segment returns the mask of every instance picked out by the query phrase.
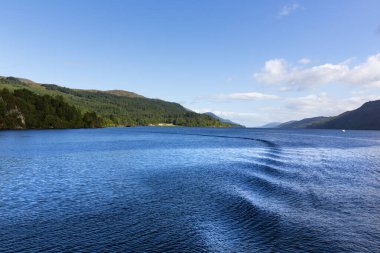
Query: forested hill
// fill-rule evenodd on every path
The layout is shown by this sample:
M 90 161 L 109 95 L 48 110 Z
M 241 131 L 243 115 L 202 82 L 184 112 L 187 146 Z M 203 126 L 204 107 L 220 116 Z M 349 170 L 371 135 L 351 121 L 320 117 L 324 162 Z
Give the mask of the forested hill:
M 40 84 L 26 79 L 11 77 L 0 77 L 0 89 L 5 88 L 11 91 L 22 89 L 26 89 L 38 95 L 61 96 L 64 101 L 71 105 L 76 107 L 81 113 L 90 112 L 95 112 L 102 118 L 103 126 L 128 125 L 128 126 L 143 125 L 171 124 L 181 126 L 227 127 L 233 126 L 232 124 L 224 123 L 207 115 L 200 114 L 190 111 L 179 104 L 156 99 L 147 98 L 132 92 L 116 90 L 107 91 L 71 89 L 51 84 Z
M 298 121 L 293 121 L 281 124 L 277 127 L 282 128 L 303 128 L 326 129 L 340 129 L 363 130 L 380 130 L 380 99 L 375 101 L 370 101 L 365 103 L 360 107 L 354 110 L 345 112 L 339 115 L 332 117 L 321 117 L 309 118 Z
M 63 101 L 61 96 L 56 98 L 46 95 L 43 96 L 37 95 L 28 90 L 24 89 L 15 90 L 13 93 L 6 89 L 0 89 L 0 129 L 36 129 L 59 128 L 87 128 L 102 127 L 102 120 L 93 113 L 87 112 L 83 115 L 79 110 Z
M 207 113 L 202 113 L 204 114 L 212 117 L 213 118 L 218 120 L 224 123 L 230 124 L 236 127 L 246 127 L 244 126 L 239 124 L 232 121 L 231 120 L 222 118 L 218 116 L 211 112 L 205 112 Z
M 367 130 L 380 130 L 380 99 L 375 101 L 370 101 L 365 103 L 360 107 L 354 110 L 345 112 L 337 116 L 333 117 L 326 121 L 319 122 L 309 126 L 309 128 L 314 128 L 337 129 L 344 129 Z
M 319 117 L 307 118 L 297 121 L 291 121 L 280 124 L 277 126 L 275 127 L 280 128 L 307 128 L 312 125 L 314 124 L 321 123 L 325 121 L 329 120 L 329 117 L 325 117 L 321 116 Z

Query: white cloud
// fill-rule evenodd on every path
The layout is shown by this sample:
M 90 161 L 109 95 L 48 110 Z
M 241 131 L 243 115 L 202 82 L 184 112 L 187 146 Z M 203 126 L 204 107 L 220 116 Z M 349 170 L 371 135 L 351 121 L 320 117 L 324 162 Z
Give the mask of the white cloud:
M 314 94 L 301 97 L 294 98 L 290 98 L 286 100 L 285 104 L 285 108 L 295 113 L 300 116 L 294 119 L 297 119 L 305 117 L 326 116 L 332 116 L 345 110 L 348 109 L 347 106 L 340 103 L 337 100 L 330 97 L 325 93 L 318 94 Z
M 263 114 L 270 115 L 270 119 L 263 122 L 259 121 L 255 122 L 252 126 L 262 125 L 271 122 L 284 122 L 292 120 L 300 120 L 306 118 L 321 116 L 335 116 L 347 111 L 356 109 L 366 102 L 380 99 L 380 95 L 357 94 L 347 98 L 339 98 L 331 96 L 325 93 L 318 93 L 320 94 L 315 94 L 299 97 L 288 98 L 284 99 L 282 106 L 273 106 L 261 108 L 260 112 Z
M 321 116 L 335 116 L 347 111 L 356 109 L 366 102 L 380 99 L 380 95 L 369 95 L 368 93 L 356 92 L 351 97 L 345 98 L 340 98 L 329 95 L 326 93 L 312 94 L 299 97 L 289 97 L 282 100 L 278 100 L 276 104 L 269 105 L 265 107 L 255 108 L 253 112 L 245 112 L 227 111 L 215 110 L 210 108 L 200 109 L 195 109 L 193 110 L 200 113 L 211 112 L 219 116 L 250 127 L 263 125 L 270 122 L 284 122 L 292 120 L 298 120 L 306 118 Z
M 249 101 L 265 100 L 272 99 L 276 99 L 279 97 L 275 95 L 261 93 L 257 92 L 248 92 L 246 93 L 241 93 L 221 94 L 213 95 L 209 96 L 199 97 L 198 100 L 207 100 L 219 102 L 232 101 L 234 100 Z
M 302 6 L 298 5 L 300 4 L 294 3 L 293 4 L 289 4 L 282 7 L 282 8 L 278 14 L 278 16 L 279 18 L 290 15 L 291 14 L 300 9 L 302 9 Z
M 290 98 L 286 100 L 285 104 L 285 108 L 293 112 L 300 117 L 295 117 L 292 119 L 299 119 L 307 117 L 326 116 L 335 116 L 343 112 L 356 109 L 364 103 L 372 100 L 376 100 L 380 99 L 380 95 L 360 95 L 354 96 L 347 98 L 338 98 L 330 96 L 325 93 L 321 93 L 295 98 Z
M 369 57 L 368 57 L 365 62 L 352 67 L 349 66 L 349 61 L 336 64 L 332 64 L 328 63 L 307 68 L 304 68 L 290 65 L 284 59 L 273 59 L 266 62 L 263 69 L 259 72 L 254 74 L 255 80 L 261 83 L 270 84 L 283 84 L 294 89 L 303 89 L 313 85 L 330 83 L 335 82 L 364 85 L 367 86 L 380 87 L 380 53 Z
M 274 95 L 266 94 L 255 92 L 249 92 L 247 93 L 241 93 L 223 94 L 212 96 L 217 100 L 259 100 L 270 99 L 274 99 L 278 98 L 278 97 Z
M 301 64 L 305 65 L 310 63 L 312 61 L 310 59 L 306 58 L 301 58 L 298 62 Z
M 349 73 L 347 75 L 345 79 L 349 82 L 355 84 L 366 84 L 370 86 L 373 86 L 380 87 L 380 52 L 379 54 L 372 56 L 368 57 L 366 61 L 366 62 L 363 63 L 353 67 Z
M 218 116 L 222 118 L 227 119 L 232 121 L 249 127 L 252 126 L 257 126 L 261 125 L 265 122 L 266 122 L 270 121 L 271 117 L 271 115 L 264 113 L 243 112 L 227 111 L 214 110 L 209 108 L 205 108 L 203 109 L 193 109 L 193 111 L 200 113 L 211 112 Z
M 233 118 L 238 118 L 257 117 L 261 115 L 257 113 L 255 113 L 239 112 L 217 111 L 213 111 L 213 113 L 220 117 Z

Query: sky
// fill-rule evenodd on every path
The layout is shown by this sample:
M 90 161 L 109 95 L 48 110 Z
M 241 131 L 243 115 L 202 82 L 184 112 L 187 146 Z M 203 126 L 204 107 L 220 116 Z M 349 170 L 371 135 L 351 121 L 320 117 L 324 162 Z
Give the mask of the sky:
M 157 98 L 180 103 L 187 108 L 199 112 L 209 111 L 247 126 L 260 126 L 269 122 L 282 122 L 317 116 L 332 116 L 358 107 L 366 101 L 380 99 L 380 0 L 326 0 L 312 1 L 264 0 L 260 1 L 246 0 L 89 0 L 0 0 L 0 75 L 21 77 L 42 83 L 52 83 L 72 88 L 109 90 L 120 89 L 131 91 L 152 98 Z

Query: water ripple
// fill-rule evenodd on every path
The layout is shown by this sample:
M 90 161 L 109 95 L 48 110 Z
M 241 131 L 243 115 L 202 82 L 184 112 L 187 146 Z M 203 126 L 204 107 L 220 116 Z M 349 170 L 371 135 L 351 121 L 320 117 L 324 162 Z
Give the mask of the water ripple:
M 111 129 L 51 131 L 28 131 L 28 139 L 23 132 L 2 131 L 0 142 L 0 252 L 261 252 L 380 252 L 379 175 L 380 162 L 379 133 L 363 131 L 347 133 L 343 139 L 339 131 L 304 131 L 237 129 L 167 128 L 109 128 Z

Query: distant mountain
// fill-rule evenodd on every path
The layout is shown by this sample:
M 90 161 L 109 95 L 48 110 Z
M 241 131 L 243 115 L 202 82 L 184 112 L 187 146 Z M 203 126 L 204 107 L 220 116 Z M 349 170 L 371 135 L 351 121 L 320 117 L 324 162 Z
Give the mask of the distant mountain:
M 279 122 L 271 122 L 269 123 L 268 123 L 259 127 L 260 128 L 276 128 L 283 123 Z
M 293 121 L 284 123 L 278 126 L 280 128 L 302 128 L 325 129 L 340 129 L 363 130 L 380 130 L 380 100 L 365 102 L 362 106 L 357 109 L 350 111 L 345 112 L 337 116 L 331 117 L 321 117 L 309 118 L 303 119 L 299 121 Z
M 344 129 L 367 130 L 380 130 L 380 99 L 379 100 L 367 102 L 357 109 L 350 111 L 345 112 L 335 117 L 333 117 L 326 121 L 317 122 L 307 127 L 310 128 L 314 128 L 337 129 Z
M 60 97 L 70 105 L 78 108 L 81 113 L 94 112 L 102 119 L 104 126 L 119 126 L 126 125 L 130 126 L 141 125 L 149 125 L 170 124 L 180 126 L 224 127 L 230 127 L 234 125 L 223 122 L 210 116 L 196 113 L 183 107 L 183 106 L 177 103 L 169 102 L 158 99 L 151 99 L 132 92 L 120 90 L 113 90 L 107 91 L 72 89 L 52 84 L 40 84 L 27 79 L 12 77 L 4 77 L 0 76 L 0 90 L 5 88 L 12 92 L 16 90 L 25 89 L 42 96 L 47 95 L 53 97 Z
M 244 127 L 243 125 L 239 124 L 227 119 L 222 118 L 218 116 L 211 112 L 207 112 L 203 114 L 206 115 L 210 116 L 215 119 L 227 124 L 230 124 L 237 127 Z
M 277 126 L 279 128 L 306 128 L 316 123 L 319 123 L 329 119 L 329 117 L 324 117 L 320 116 L 320 117 L 307 118 L 297 121 L 291 121 L 283 123 Z

